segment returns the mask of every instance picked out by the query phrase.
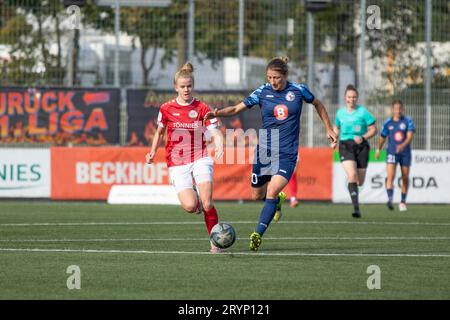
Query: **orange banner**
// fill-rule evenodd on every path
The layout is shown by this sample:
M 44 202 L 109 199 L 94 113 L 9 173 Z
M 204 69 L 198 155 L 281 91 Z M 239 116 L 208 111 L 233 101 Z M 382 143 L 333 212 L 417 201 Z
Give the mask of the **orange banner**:
M 164 149 L 159 149 L 153 164 L 149 165 L 145 164 L 145 155 L 150 148 L 138 147 L 97 147 L 53 147 L 51 151 L 51 163 L 52 177 L 51 198 L 58 200 L 106 200 L 112 185 L 121 184 L 145 184 L 158 185 L 169 184 L 168 171 Z M 216 162 L 214 169 L 214 190 L 213 199 L 218 200 L 251 200 L 251 187 L 250 180 L 252 168 L 252 150 L 247 149 L 241 153 L 239 149 L 228 149 L 221 160 Z M 298 198 L 306 200 L 331 200 L 332 194 L 332 149 L 300 149 L 300 161 L 297 167 Z M 290 195 L 289 187 L 286 187 L 287 194 Z M 230 162 L 236 164 L 221 164 Z
M 164 156 L 164 150 L 160 149 L 155 158 L 155 163 L 149 165 L 145 164 L 145 155 L 149 150 L 149 148 L 96 147 L 75 147 L 71 148 L 63 147 L 53 147 L 51 151 L 52 185 L 51 199 L 78 199 L 101 200 L 107 199 L 111 186 L 118 184 L 169 184 L 168 171 Z
M 332 199 L 332 185 L 333 155 L 333 150 L 330 148 L 300 148 L 299 155 L 299 161 L 296 168 L 297 192 L 297 198 L 303 200 L 324 200 L 328 201 Z M 291 193 L 289 184 L 284 190 L 290 198 Z

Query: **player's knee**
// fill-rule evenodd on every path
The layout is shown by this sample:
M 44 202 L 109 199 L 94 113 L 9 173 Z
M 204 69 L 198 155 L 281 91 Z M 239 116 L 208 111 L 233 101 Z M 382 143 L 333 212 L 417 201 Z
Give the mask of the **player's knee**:
M 257 193 L 253 192 L 252 195 L 252 199 L 255 200 L 260 200 L 264 199 L 264 197 L 265 195 L 261 193 Z
M 277 190 L 273 189 L 270 189 L 270 187 L 267 191 L 267 198 L 272 199 L 276 199 L 278 197 L 278 193 Z
M 183 208 L 186 212 L 191 213 L 195 213 L 197 210 L 197 205 L 195 204 L 185 204 L 181 206 L 183 207 Z

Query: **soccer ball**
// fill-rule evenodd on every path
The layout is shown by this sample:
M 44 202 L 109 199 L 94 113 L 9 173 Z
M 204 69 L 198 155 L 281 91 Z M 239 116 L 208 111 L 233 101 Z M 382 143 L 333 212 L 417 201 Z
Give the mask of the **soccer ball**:
M 229 247 L 235 242 L 236 238 L 236 233 L 234 229 L 230 224 L 226 223 L 217 223 L 211 230 L 210 239 L 214 245 L 220 248 L 224 249 Z

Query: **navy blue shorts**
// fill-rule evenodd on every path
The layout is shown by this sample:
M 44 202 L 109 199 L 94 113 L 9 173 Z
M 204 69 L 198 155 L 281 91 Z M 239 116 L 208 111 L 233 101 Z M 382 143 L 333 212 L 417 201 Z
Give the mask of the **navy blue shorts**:
M 282 160 L 274 161 L 268 164 L 262 164 L 257 160 L 253 165 L 251 179 L 251 183 L 252 187 L 260 187 L 271 180 L 272 176 L 277 175 L 283 176 L 287 180 L 289 181 L 296 167 L 297 161 L 287 160 L 280 159 Z
M 389 164 L 395 164 L 395 166 L 398 162 L 402 167 L 410 167 L 411 165 L 411 153 L 401 154 L 393 154 L 387 153 L 386 158 L 386 162 Z

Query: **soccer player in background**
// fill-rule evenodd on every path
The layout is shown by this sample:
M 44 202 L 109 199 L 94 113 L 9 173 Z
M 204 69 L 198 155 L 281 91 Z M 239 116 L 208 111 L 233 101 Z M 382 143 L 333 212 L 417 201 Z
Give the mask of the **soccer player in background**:
M 375 158 L 379 160 L 380 152 L 387 138 L 388 139 L 386 162 L 387 177 L 386 182 L 386 189 L 388 200 L 387 205 L 390 210 L 393 210 L 394 181 L 397 164 L 400 164 L 402 178 L 401 193 L 401 201 L 399 205 L 399 211 L 407 211 L 406 202 L 408 187 L 408 183 L 411 161 L 411 144 L 415 131 L 415 126 L 413 120 L 409 117 L 404 115 L 404 105 L 402 101 L 396 100 L 391 105 L 391 109 L 392 117 L 388 119 L 384 122 L 378 142 L 378 147 L 375 154 Z
M 208 106 L 191 95 L 194 87 L 193 66 L 188 61 L 175 75 L 174 80 L 175 89 L 178 94 L 176 98 L 165 103 L 160 108 L 158 118 L 158 126 L 154 136 L 150 152 L 146 156 L 146 163 L 152 163 L 164 131 L 167 129 L 166 159 L 169 170 L 169 178 L 177 193 L 181 206 L 186 212 L 200 214 L 203 210 L 206 227 L 209 235 L 214 225 L 218 223 L 218 216 L 212 200 L 213 186 L 213 160 L 207 154 L 205 138 L 212 137 L 215 145 L 215 155 L 217 159 L 223 154 L 223 138 L 217 128 L 217 119 L 213 118 L 205 121 L 206 129 L 203 125 L 204 116 L 210 111 Z M 222 251 L 211 243 L 211 253 L 217 253 Z M 195 179 L 196 187 L 192 184 Z
M 288 81 L 288 58 L 278 57 L 271 60 L 266 67 L 266 75 L 268 82 L 257 89 L 242 102 L 234 106 L 227 107 L 220 110 L 216 109 L 204 117 L 208 119 L 218 117 L 231 117 L 251 108 L 256 105 L 260 105 L 264 133 L 260 132 L 258 145 L 255 151 L 255 159 L 251 175 L 252 195 L 253 200 L 265 200 L 255 232 L 250 235 L 250 250 L 257 251 L 261 244 L 262 238 L 272 220 L 276 221 L 280 219 L 281 215 L 280 207 L 286 196 L 281 190 L 287 185 L 296 166 L 298 155 L 300 124 L 300 119 L 303 101 L 314 105 L 318 114 L 325 126 L 327 136 L 333 144 L 337 138 L 330 123 L 328 115 L 324 106 L 310 91 L 307 86 Z
M 360 219 L 361 215 L 359 204 L 359 192 L 358 187 L 364 184 L 368 162 L 370 147 L 368 140 L 377 134 L 377 129 L 375 124 L 376 120 L 370 112 L 363 106 L 357 105 L 358 95 L 357 89 L 353 85 L 348 85 L 345 91 L 345 100 L 346 106 L 339 109 L 336 114 L 334 131 L 339 135 L 339 149 L 340 159 L 348 180 L 348 189 L 353 206 L 353 211 L 352 216 Z

